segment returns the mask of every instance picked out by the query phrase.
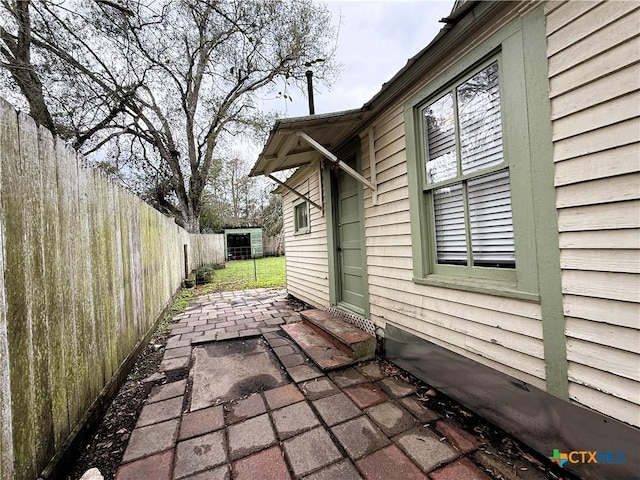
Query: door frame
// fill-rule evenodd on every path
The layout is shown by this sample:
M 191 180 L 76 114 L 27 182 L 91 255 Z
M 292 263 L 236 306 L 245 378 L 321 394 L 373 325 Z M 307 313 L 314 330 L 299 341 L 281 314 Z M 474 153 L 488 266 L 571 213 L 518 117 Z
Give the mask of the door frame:
M 332 174 L 333 164 L 325 160 L 322 173 L 324 188 L 324 196 L 326 200 L 326 216 L 328 265 L 329 296 L 330 304 L 362 316 L 368 319 L 370 313 L 366 247 L 364 220 L 364 186 L 359 183 L 358 195 L 360 228 L 362 275 L 363 286 L 362 291 L 364 304 L 362 309 L 356 306 L 341 301 L 340 294 L 340 272 L 339 257 L 336 251 L 338 230 L 336 225 L 337 215 L 337 187 L 336 176 Z M 337 151 L 336 156 L 341 159 L 348 159 L 355 155 L 356 165 L 355 170 L 362 174 L 361 147 L 360 137 L 356 137 Z

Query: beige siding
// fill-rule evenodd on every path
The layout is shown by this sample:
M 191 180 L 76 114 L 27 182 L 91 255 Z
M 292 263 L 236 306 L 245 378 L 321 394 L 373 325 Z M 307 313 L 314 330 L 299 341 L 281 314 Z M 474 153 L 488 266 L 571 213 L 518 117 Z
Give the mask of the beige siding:
M 544 389 L 545 373 L 539 304 L 511 299 L 499 298 L 488 295 L 420 285 L 413 282 L 413 272 L 409 202 L 402 102 L 398 102 L 395 107 L 382 116 L 374 126 L 375 163 L 377 186 L 377 204 L 373 205 L 371 191 L 365 188 L 365 227 L 371 320 L 381 327 L 390 322 L 434 343 L 534 385 Z M 362 132 L 363 172 L 366 178 L 371 178 L 368 132 Z
M 318 308 L 328 308 L 329 302 L 328 266 L 326 219 L 322 211 L 310 204 L 310 233 L 300 234 L 294 234 L 293 206 L 298 202 L 299 197 L 288 191 L 283 197 L 284 224 L 286 261 L 287 287 L 290 294 Z M 304 171 L 297 172 L 292 179 L 291 185 L 299 192 L 308 196 L 311 200 L 319 205 L 323 206 L 323 197 L 319 171 L 317 167 L 311 167 Z
M 640 5 L 636 2 L 572 2 L 561 4 L 547 4 L 547 27 L 556 188 L 559 220 L 562 276 L 571 400 L 636 426 L 640 425 L 640 351 L 640 252 L 640 177 L 640 39 Z

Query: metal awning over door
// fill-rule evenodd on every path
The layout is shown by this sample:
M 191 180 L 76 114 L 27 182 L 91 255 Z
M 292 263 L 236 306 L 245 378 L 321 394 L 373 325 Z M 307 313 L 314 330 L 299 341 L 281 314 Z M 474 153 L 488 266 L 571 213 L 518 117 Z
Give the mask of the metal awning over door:
M 274 177 L 272 173 L 279 171 L 300 167 L 321 159 L 326 158 L 360 183 L 375 191 L 375 186 L 361 175 L 337 157 L 331 150 L 335 149 L 355 135 L 357 126 L 366 118 L 367 112 L 361 109 L 353 110 L 324 115 L 317 115 L 279 120 L 273 128 L 263 151 L 251 171 L 250 176 L 264 175 L 270 178 L 299 197 L 304 199 L 317 208 L 322 210 L 322 207 L 288 185 Z

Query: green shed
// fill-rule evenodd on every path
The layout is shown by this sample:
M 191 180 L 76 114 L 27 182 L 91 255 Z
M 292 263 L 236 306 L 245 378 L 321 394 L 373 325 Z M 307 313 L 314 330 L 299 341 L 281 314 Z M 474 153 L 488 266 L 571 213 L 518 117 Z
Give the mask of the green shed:
M 263 257 L 263 232 L 261 227 L 247 227 L 245 228 L 230 228 L 224 230 L 225 242 L 225 257 L 227 261 L 234 260 L 238 260 Z

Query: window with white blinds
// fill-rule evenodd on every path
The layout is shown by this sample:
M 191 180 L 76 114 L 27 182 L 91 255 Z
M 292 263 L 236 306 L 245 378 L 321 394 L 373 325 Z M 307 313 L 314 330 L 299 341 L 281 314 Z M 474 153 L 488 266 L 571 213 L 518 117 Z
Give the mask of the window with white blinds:
M 437 263 L 480 267 L 515 268 L 515 252 L 509 171 L 503 157 L 502 121 L 498 61 L 497 60 L 450 89 L 437 99 L 422 108 L 426 178 L 425 192 L 431 205 L 435 242 L 435 255 Z

